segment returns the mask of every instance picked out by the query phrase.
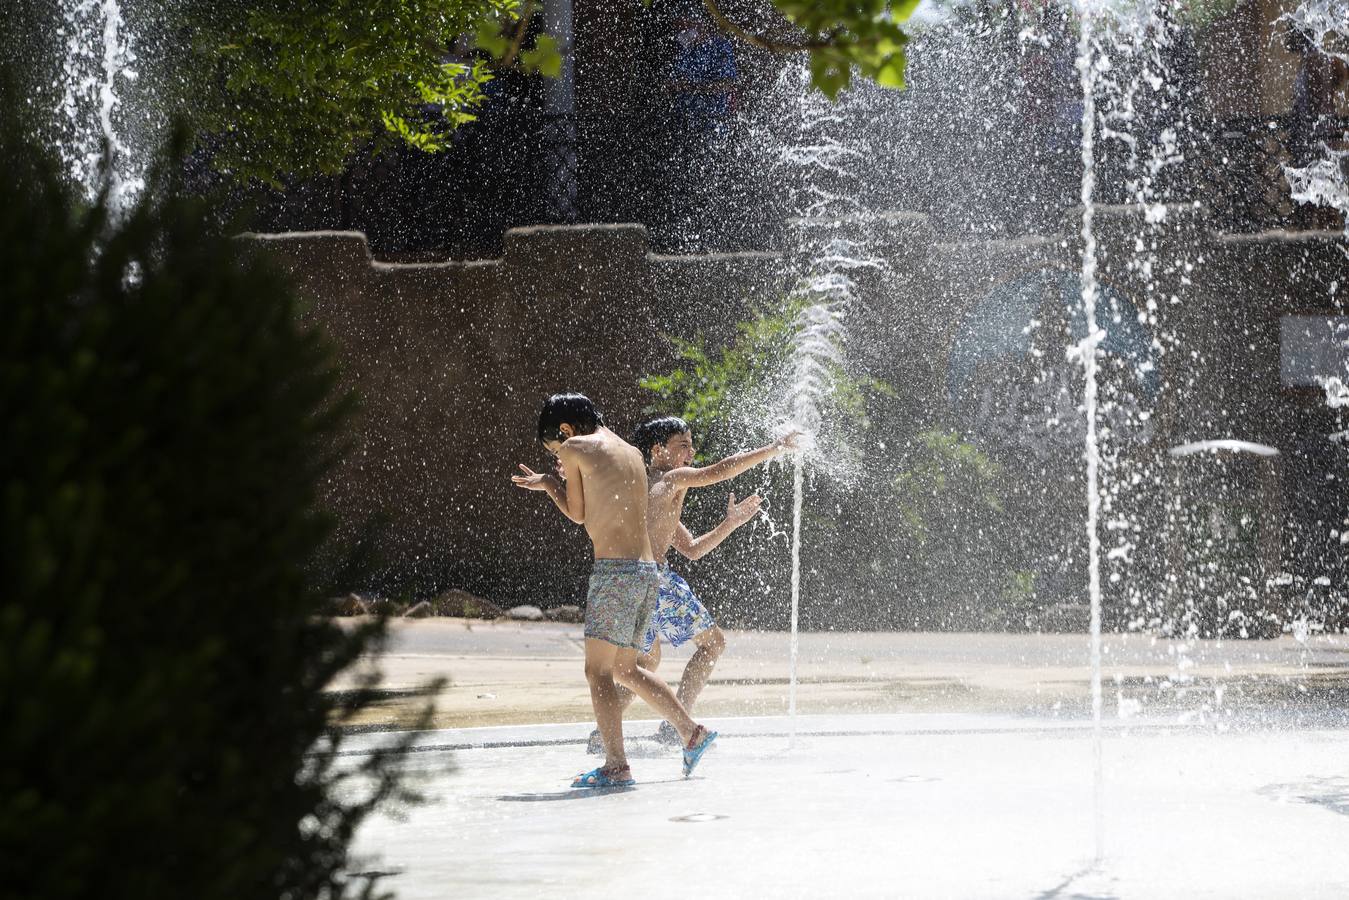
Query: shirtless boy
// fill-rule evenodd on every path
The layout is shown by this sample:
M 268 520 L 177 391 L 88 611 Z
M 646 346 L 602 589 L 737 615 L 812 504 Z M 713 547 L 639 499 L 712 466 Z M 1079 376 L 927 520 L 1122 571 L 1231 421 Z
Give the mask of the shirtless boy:
M 585 671 L 606 755 L 605 764 L 576 778 L 571 785 L 582 789 L 633 785 L 622 736 L 622 706 L 616 682 L 623 685 L 652 705 L 676 729 L 684 745 L 683 771 L 686 778 L 718 735 L 693 721 L 667 684 L 636 665 L 636 657 L 655 606 L 660 579 L 647 530 L 647 474 L 642 454 L 605 427 L 599 410 L 583 394 L 555 394 L 544 403 L 538 422 L 538 438 L 560 463 L 562 477 L 534 472 L 524 465 L 512 481 L 521 488 L 546 492 L 563 514 L 585 528 L 594 545 L 594 568 L 590 579 L 585 618 Z
M 647 523 L 651 546 L 660 568 L 661 580 L 656 612 L 644 636 L 638 666 L 654 672 L 660 661 L 660 638 L 677 648 L 691 639 L 698 646 L 682 675 L 676 697 L 686 709 L 691 709 L 725 647 L 724 636 L 708 611 L 681 576 L 671 571 L 665 559 L 671 546 L 689 559 L 700 559 L 724 541 L 735 529 L 754 518 L 762 505 L 757 493 L 737 503 L 733 492 L 728 499 L 726 517 L 715 529 L 695 538 L 680 519 L 687 490 L 728 480 L 796 446 L 796 432 L 760 449 L 742 452 L 705 467 L 693 468 L 694 451 L 690 426 L 679 417 L 665 417 L 646 422 L 635 431 L 634 443 L 647 459 L 649 483 Z M 667 719 L 654 737 L 660 742 L 672 745 L 680 742 L 679 733 Z M 590 752 L 598 753 L 602 748 L 600 729 L 591 735 Z M 623 709 L 632 702 L 633 693 L 622 691 Z

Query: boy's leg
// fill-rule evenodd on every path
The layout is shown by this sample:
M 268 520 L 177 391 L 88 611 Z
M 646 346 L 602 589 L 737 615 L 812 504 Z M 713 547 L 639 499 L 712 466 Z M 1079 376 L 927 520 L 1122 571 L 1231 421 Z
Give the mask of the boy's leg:
M 616 774 L 628 768 L 622 734 L 622 709 L 616 684 L 614 680 L 617 654 L 622 651 L 614 645 L 602 640 L 588 638 L 585 642 L 585 673 L 589 685 L 596 721 L 604 744 L 606 759 L 604 769 L 611 774 Z
M 629 615 L 626 645 L 615 651 L 612 667 L 613 679 L 633 691 L 675 727 L 686 744 L 685 775 L 716 736 L 694 722 L 679 702 L 671 688 L 657 676 L 639 667 L 636 661 L 654 615 L 661 579 L 655 563 L 638 563 L 625 567 L 632 571 L 633 577 L 625 579 L 621 596 Z M 615 702 L 618 730 L 621 737 L 621 711 Z M 689 753 L 696 751 L 696 753 L 690 762 Z M 624 642 L 615 639 L 615 645 Z
M 718 626 L 714 626 L 696 635 L 693 639 L 697 649 L 684 669 L 676 695 L 678 700 L 687 710 L 691 711 L 698 697 L 705 686 L 715 665 L 725 648 L 724 635 Z
M 677 730 L 685 743 L 691 740 L 699 727 L 693 720 L 677 698 L 673 690 L 659 677 L 639 667 L 636 662 L 637 652 L 636 648 L 618 649 L 613 662 L 613 678 L 619 683 L 636 693 Z
M 724 650 L 725 642 L 722 632 L 716 625 L 711 614 L 682 577 L 667 568 L 663 570 L 657 624 L 663 637 L 676 647 L 692 639 L 697 648 L 681 676 L 677 698 L 686 709 L 691 709 L 709 678 L 713 667 Z
M 658 640 L 652 647 L 651 651 L 647 653 L 639 653 L 636 662 L 637 666 L 653 673 L 658 669 L 661 659 L 660 644 Z M 626 711 L 636 695 L 626 687 L 619 685 L 618 689 L 620 694 L 622 710 Z

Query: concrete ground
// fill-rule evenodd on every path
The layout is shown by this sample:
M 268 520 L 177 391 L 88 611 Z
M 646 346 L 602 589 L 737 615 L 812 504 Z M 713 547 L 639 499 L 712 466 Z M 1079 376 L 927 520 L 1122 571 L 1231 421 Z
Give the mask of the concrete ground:
M 690 780 L 680 776 L 678 755 L 642 740 L 630 742 L 637 787 L 603 792 L 571 790 L 567 778 L 594 761 L 583 753 L 584 724 L 472 729 L 427 733 L 407 765 L 422 776 L 430 799 L 398 820 L 380 816 L 359 832 L 357 871 L 386 873 L 381 885 L 407 900 L 453 897 L 682 897 L 1130 898 L 1253 898 L 1343 898 L 1349 895 L 1349 734 L 1342 729 L 1260 730 L 1219 734 L 1211 727 L 1179 727 L 1159 722 L 1112 723 L 1103 742 L 1099 864 L 1092 740 L 1081 722 L 964 713 L 800 717 L 794 742 L 784 717 L 714 720 L 723 735 Z
M 356 873 L 382 874 L 381 886 L 404 898 L 596 896 L 1058 898 L 1349 898 L 1349 642 L 1342 638 L 1188 644 L 1108 637 L 1099 806 L 1094 791 L 1097 767 L 1087 699 L 1086 637 L 1079 635 L 803 634 L 799 717 L 785 718 L 787 636 L 737 632 L 697 712 L 724 735 L 691 780 L 680 778 L 678 755 L 646 739 L 656 725 L 639 703 L 627 732 L 636 788 L 604 792 L 573 791 L 569 777 L 597 763 L 583 751 L 590 725 L 578 626 L 434 621 L 396 623 L 383 669 L 389 694 L 344 745 L 353 762 L 392 737 L 383 732 L 411 719 L 417 702 L 404 693 L 433 676 L 453 679 L 437 699 L 437 729 L 421 733 L 405 762 L 430 799 L 398 818 L 374 817 L 358 832 Z M 665 673 L 676 677 L 686 653 L 669 657 Z
M 805 713 L 991 712 L 1057 716 L 1083 714 L 1089 703 L 1088 645 L 1086 635 L 951 633 L 805 633 L 800 638 L 798 710 Z M 372 729 L 410 725 L 425 703 L 409 693 L 434 678 L 449 680 L 436 699 L 435 728 L 587 721 L 592 714 L 582 670 L 583 642 L 580 625 L 431 619 L 393 622 L 387 652 L 379 661 L 386 698 L 353 724 Z M 1109 716 L 1173 713 L 1208 718 L 1286 708 L 1305 719 L 1349 707 L 1349 636 L 1315 636 L 1302 643 L 1290 637 L 1269 641 L 1165 641 L 1137 635 L 1107 635 L 1103 647 L 1106 710 Z M 783 715 L 788 706 L 788 635 L 774 632 L 727 632 L 728 647 L 697 707 L 709 716 Z M 675 683 L 691 651 L 688 645 L 681 651 L 666 651 L 661 672 Z M 631 714 L 651 715 L 639 701 Z M 337 686 L 354 685 L 354 675 Z

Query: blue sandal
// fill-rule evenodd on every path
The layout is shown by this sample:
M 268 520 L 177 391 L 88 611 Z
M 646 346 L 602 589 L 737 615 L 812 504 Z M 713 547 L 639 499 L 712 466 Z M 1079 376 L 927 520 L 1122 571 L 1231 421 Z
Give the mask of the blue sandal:
M 603 766 L 577 776 L 571 784 L 571 788 L 592 789 L 635 786 L 636 781 L 632 778 L 615 778 L 605 772 Z
M 718 732 L 708 730 L 703 728 L 704 736 L 701 742 L 691 748 L 683 749 L 683 774 L 685 778 L 689 777 L 694 769 L 698 764 L 704 754 L 718 737 Z

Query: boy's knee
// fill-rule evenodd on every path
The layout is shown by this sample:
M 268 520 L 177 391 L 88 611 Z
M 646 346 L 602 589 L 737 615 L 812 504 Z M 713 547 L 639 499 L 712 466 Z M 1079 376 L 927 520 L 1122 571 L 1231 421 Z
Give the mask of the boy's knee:
M 722 632 L 719 628 L 715 627 L 708 632 L 708 636 L 702 644 L 702 648 L 706 650 L 711 655 L 719 657 L 724 651 L 726 647 L 725 639 Z
M 614 679 L 620 683 L 629 685 L 635 676 L 638 665 L 637 658 L 624 660 L 616 660 L 613 666 L 612 673 Z
M 611 680 L 615 677 L 614 664 L 607 662 L 588 661 L 585 664 L 585 676 L 590 683 L 594 683 L 606 679 Z

